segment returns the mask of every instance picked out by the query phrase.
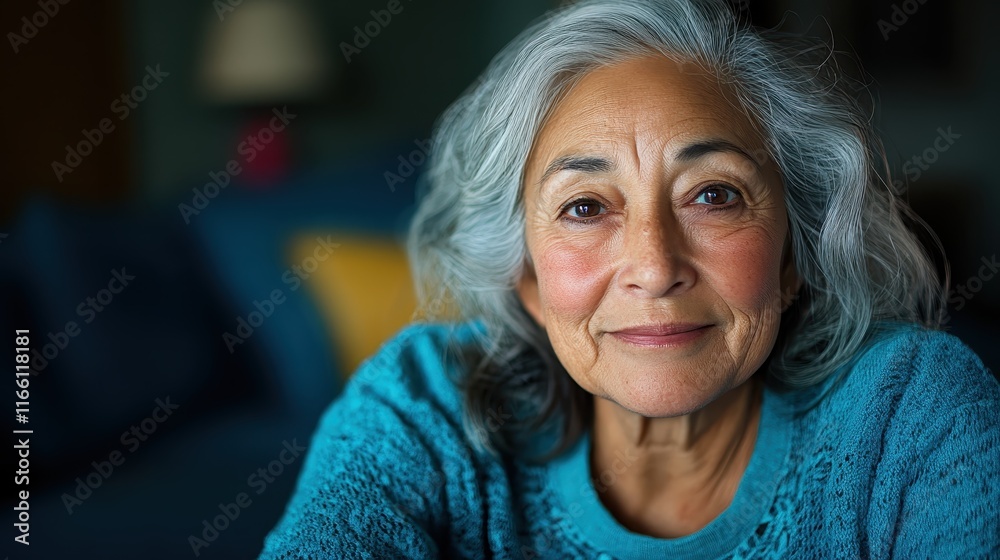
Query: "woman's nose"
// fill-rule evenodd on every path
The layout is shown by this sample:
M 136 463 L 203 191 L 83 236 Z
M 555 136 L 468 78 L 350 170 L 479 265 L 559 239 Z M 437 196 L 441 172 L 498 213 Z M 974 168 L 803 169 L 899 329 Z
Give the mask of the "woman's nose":
M 695 283 L 696 272 L 689 258 L 685 236 L 671 208 L 657 209 L 645 209 L 626 218 L 622 248 L 622 263 L 619 275 L 620 286 L 630 293 L 644 297 L 657 298 L 683 293 Z

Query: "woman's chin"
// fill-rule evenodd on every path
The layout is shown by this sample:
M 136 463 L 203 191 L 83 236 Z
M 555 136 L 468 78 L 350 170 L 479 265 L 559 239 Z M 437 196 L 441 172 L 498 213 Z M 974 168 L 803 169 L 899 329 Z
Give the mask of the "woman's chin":
M 721 391 L 703 387 L 665 386 L 661 383 L 649 383 L 647 384 L 635 384 L 631 386 L 612 388 L 604 393 L 604 398 L 632 412 L 645 417 L 658 418 L 679 416 L 692 413 L 702 408 L 713 401 Z

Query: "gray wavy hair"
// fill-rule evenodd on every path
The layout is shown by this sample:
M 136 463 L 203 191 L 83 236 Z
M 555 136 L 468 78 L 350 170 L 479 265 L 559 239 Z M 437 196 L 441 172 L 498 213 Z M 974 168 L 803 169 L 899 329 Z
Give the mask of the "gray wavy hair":
M 436 127 L 428 171 L 421 181 L 421 200 L 410 230 L 408 250 L 423 314 L 438 319 L 449 308 L 462 318 L 483 321 L 482 352 L 462 379 L 467 431 L 476 443 L 491 452 L 519 449 L 521 437 L 552 425 L 558 426 L 553 454 L 572 444 L 586 428 L 591 414 L 589 397 L 561 367 L 545 334 L 523 308 L 515 290 L 527 260 L 521 177 L 534 138 L 553 106 L 583 74 L 599 67 L 651 53 L 701 66 L 734 88 L 745 110 L 764 132 L 769 154 L 781 169 L 794 263 L 804 284 L 781 320 L 781 334 L 765 366 L 769 379 L 795 389 L 820 384 L 851 361 L 885 321 L 918 322 L 935 328 L 941 319 L 944 291 L 930 258 L 907 225 L 908 219 L 922 225 L 892 186 L 882 145 L 856 95 L 865 88 L 842 74 L 827 44 L 758 30 L 740 21 L 722 1 L 662 0 L 585 1 L 557 10 L 531 26 L 496 56 L 479 80 L 444 113 Z

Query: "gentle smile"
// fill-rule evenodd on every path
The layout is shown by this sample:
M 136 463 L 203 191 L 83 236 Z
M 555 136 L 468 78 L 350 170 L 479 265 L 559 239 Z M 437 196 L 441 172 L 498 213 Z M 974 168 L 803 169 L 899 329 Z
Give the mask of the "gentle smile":
M 673 324 L 654 324 L 631 327 L 611 332 L 614 337 L 627 343 L 639 346 L 676 346 L 691 342 L 701 337 L 712 324 L 675 323 Z

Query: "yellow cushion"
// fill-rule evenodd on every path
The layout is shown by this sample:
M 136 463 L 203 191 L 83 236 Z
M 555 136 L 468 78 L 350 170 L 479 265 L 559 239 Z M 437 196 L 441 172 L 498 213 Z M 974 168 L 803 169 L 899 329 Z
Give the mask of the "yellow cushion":
M 333 233 L 330 240 L 340 245 L 304 281 L 305 286 L 316 300 L 326 323 L 334 338 L 334 343 L 344 377 L 351 375 L 363 360 L 374 354 L 383 343 L 412 320 L 416 305 L 407 258 L 402 243 L 392 239 Z M 315 233 L 294 237 L 291 248 L 291 264 L 297 264 L 312 256 L 317 245 Z

